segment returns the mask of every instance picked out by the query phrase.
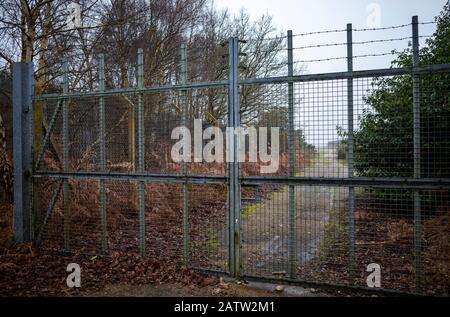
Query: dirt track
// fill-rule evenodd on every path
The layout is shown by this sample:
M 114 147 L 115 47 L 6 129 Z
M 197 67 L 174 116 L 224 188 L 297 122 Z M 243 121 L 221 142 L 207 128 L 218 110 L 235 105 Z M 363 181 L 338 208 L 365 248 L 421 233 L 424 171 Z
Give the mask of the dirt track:
M 245 273 L 253 275 L 264 276 L 282 275 L 288 271 L 288 190 L 286 186 L 282 191 L 275 192 L 270 198 L 254 208 L 253 212 L 243 221 L 243 261 Z M 313 256 L 325 234 L 325 229 L 329 221 L 332 211 L 342 205 L 347 196 L 347 190 L 333 187 L 317 186 L 297 186 L 295 189 L 296 211 L 296 265 L 299 267 L 308 262 Z M 321 149 L 311 165 L 302 169 L 301 176 L 308 177 L 344 177 L 347 173 L 347 169 L 344 163 L 337 160 L 335 151 L 330 149 Z
M 157 285 L 153 284 L 137 286 L 135 285 L 111 285 L 97 291 L 84 293 L 83 296 L 122 297 L 120 296 L 135 297 L 214 297 L 218 296 L 223 297 L 321 297 L 336 296 L 336 294 L 330 294 L 323 292 L 319 292 L 313 289 L 306 289 L 299 287 L 284 286 L 276 290 L 276 285 L 261 283 L 239 284 L 230 281 L 228 282 L 203 287 L 193 286 L 189 286 L 177 284 L 167 284 Z

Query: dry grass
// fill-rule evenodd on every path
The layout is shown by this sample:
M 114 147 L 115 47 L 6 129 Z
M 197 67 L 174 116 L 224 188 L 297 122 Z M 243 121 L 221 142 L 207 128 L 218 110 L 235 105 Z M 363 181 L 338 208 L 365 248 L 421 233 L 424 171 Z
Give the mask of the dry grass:
M 432 278 L 442 279 L 442 282 L 447 283 L 447 293 L 450 288 L 450 210 L 447 210 L 446 212 L 432 219 L 427 220 L 424 222 L 423 233 L 423 240 L 425 241 L 424 250 L 424 256 L 426 263 L 427 275 Z
M 379 263 L 382 271 L 382 288 L 410 292 L 415 292 L 414 220 L 411 216 L 390 215 L 373 208 L 360 208 L 355 211 L 355 227 L 356 231 L 355 254 L 356 271 L 355 275 L 356 285 L 366 287 L 366 265 L 370 263 Z M 422 261 L 423 289 L 426 294 L 431 295 L 448 296 L 450 288 L 450 209 L 445 209 L 433 216 L 428 216 L 422 219 Z M 321 249 L 319 254 L 304 268 L 299 271 L 304 277 L 311 280 L 332 282 L 340 284 L 348 283 L 349 273 L 349 248 L 348 223 L 344 220 L 340 225 L 343 230 L 338 235 L 334 234 Z

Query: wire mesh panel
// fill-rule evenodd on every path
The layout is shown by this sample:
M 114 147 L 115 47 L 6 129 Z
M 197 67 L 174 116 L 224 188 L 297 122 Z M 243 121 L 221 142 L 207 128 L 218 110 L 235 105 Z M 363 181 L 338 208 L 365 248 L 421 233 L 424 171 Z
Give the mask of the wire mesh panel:
M 136 182 L 126 181 L 107 181 L 105 184 L 106 200 L 107 226 L 107 247 L 110 252 L 119 251 L 134 253 L 139 253 L 139 224 L 138 191 Z
M 346 177 L 348 174 L 346 163 L 345 133 L 348 129 L 347 104 L 347 81 L 341 80 L 330 80 L 328 81 L 298 83 L 294 85 L 294 123 L 299 132 L 302 137 L 295 151 L 295 157 L 304 157 L 307 159 L 301 160 L 296 165 L 296 173 L 298 176 L 311 177 Z
M 189 105 L 189 112 L 186 118 L 186 126 L 190 132 L 190 155 L 186 167 L 187 175 L 208 175 L 225 176 L 227 164 L 226 157 L 226 132 L 228 116 L 228 111 L 227 107 L 228 99 L 228 95 L 226 89 L 220 88 L 208 88 L 204 89 L 192 89 L 187 94 L 187 101 Z
M 349 271 L 349 261 L 348 224 L 349 216 L 347 211 L 348 205 L 348 189 L 343 187 L 315 186 L 298 186 L 295 192 L 297 198 L 296 203 L 297 217 L 297 255 L 296 259 L 297 273 L 297 278 L 307 281 L 316 282 L 326 281 L 333 284 L 347 284 Z
M 90 98 L 74 98 L 67 101 L 68 107 L 68 118 L 69 116 L 68 132 L 69 170 L 74 171 L 93 171 L 97 170 L 99 162 L 99 140 L 100 136 L 99 132 L 98 105 L 98 98 L 88 97 Z
M 146 243 L 147 255 L 151 257 L 163 259 L 177 263 L 182 263 L 183 253 L 183 229 L 182 200 L 182 189 L 180 184 L 176 184 L 164 183 L 160 184 L 156 183 L 149 183 L 145 185 L 146 227 Z
M 386 189 L 374 190 L 365 190 L 357 189 L 356 194 L 355 226 L 356 230 L 355 252 L 356 256 L 356 285 L 367 285 L 366 278 L 366 267 L 371 263 L 377 263 L 382 269 L 382 280 L 385 288 L 412 291 L 415 286 L 414 261 L 414 220 L 413 197 L 412 193 L 407 191 Z
M 293 278 L 309 281 L 319 282 L 325 280 L 337 283 L 338 279 L 329 274 L 330 267 L 345 274 L 349 264 L 340 262 L 334 259 L 333 252 L 340 260 L 347 259 L 348 247 L 348 242 L 344 240 L 340 247 L 329 244 L 333 239 L 346 235 L 348 220 L 346 223 L 345 204 L 349 192 L 345 188 L 321 186 L 295 186 L 295 213 L 296 211 L 294 238 L 289 235 L 289 193 L 288 186 L 282 186 L 260 185 L 260 193 L 243 198 L 242 221 L 244 274 L 252 276 L 261 276 L 273 278 L 289 278 L 288 272 L 290 263 L 296 268 Z M 294 258 L 289 259 L 288 254 L 290 242 L 294 245 Z M 337 250 L 343 251 L 339 256 Z
M 64 226 L 63 227 L 63 238 L 68 246 L 67 251 L 89 254 L 98 254 L 101 250 L 101 238 L 102 234 L 101 227 L 101 220 L 99 204 L 99 185 L 97 180 L 69 180 L 70 202 L 68 208 L 69 212 L 63 213 Z
M 450 190 L 430 190 L 421 192 L 422 203 L 424 207 L 421 214 L 421 218 L 423 222 L 423 229 L 421 233 L 421 252 L 423 259 L 423 283 L 424 291 L 431 295 L 440 295 L 449 293 L 450 285 L 449 279 L 450 269 L 450 222 L 449 220 Z
M 412 191 L 391 189 L 364 190 L 360 189 L 357 195 L 356 226 L 357 230 L 356 247 L 356 256 L 360 266 L 358 285 L 366 284 L 366 274 L 362 268 L 371 263 L 376 263 L 381 265 L 383 288 L 413 292 L 416 286 L 415 282 L 416 258 L 419 254 L 423 258 L 422 262 L 423 278 L 423 288 L 425 292 L 432 294 L 448 292 L 448 252 L 442 249 L 442 243 L 437 241 L 437 237 L 443 241 L 448 241 L 448 224 L 444 210 L 448 210 L 448 191 L 441 191 L 423 190 L 419 192 L 422 200 L 421 211 L 422 230 L 420 236 L 422 248 L 418 249 L 414 241 L 415 228 L 414 223 L 414 196 Z M 432 251 L 440 250 L 438 255 Z
M 41 102 L 42 112 L 41 125 L 45 127 L 44 131 L 49 134 L 45 143 L 44 137 L 40 140 L 36 140 L 36 144 L 40 144 L 40 148 L 35 148 L 35 165 L 39 164 L 37 167 L 38 170 L 49 171 L 62 170 L 62 164 L 63 149 L 62 142 L 62 121 L 61 112 L 62 104 L 60 100 L 56 99 L 46 100 Z M 39 158 L 40 151 L 41 153 Z
M 145 138 L 145 170 L 152 173 L 173 173 L 181 174 L 181 164 L 173 162 L 171 156 L 172 140 L 171 138 L 173 129 L 181 125 L 181 108 L 177 92 L 163 92 L 165 93 L 146 94 L 144 97 L 144 116 Z
M 357 79 L 354 84 L 355 115 L 354 122 L 355 127 L 354 142 L 354 160 L 355 174 L 359 176 L 372 177 L 414 177 L 413 134 L 413 109 L 412 82 L 409 76 L 396 76 L 394 77 L 384 77 Z
M 69 184 L 70 192 L 70 199 L 68 203 L 68 208 L 69 212 L 64 212 L 62 192 L 62 181 L 49 178 L 42 178 L 37 181 L 35 185 L 38 191 L 39 196 L 35 203 L 36 208 L 35 219 L 35 239 L 41 243 L 43 247 L 55 251 L 70 251 L 89 254 L 96 254 L 100 252 L 101 248 L 101 240 L 100 219 L 98 195 L 98 181 L 94 180 L 70 180 Z
M 249 275 L 273 277 L 281 277 L 287 273 L 287 265 L 288 225 L 287 221 L 288 217 L 288 203 L 287 188 L 279 186 L 262 185 L 255 189 L 261 192 L 244 195 L 243 199 L 241 215 L 242 219 L 242 241 L 243 273 Z
M 63 229 L 62 200 L 60 194 L 62 187 L 62 181 L 51 179 L 42 177 L 44 178 L 34 179 L 34 210 L 33 217 L 34 221 L 33 225 L 34 229 L 34 240 L 41 242 L 42 247 L 48 249 L 62 250 L 63 246 Z
M 137 97 L 133 95 L 122 95 L 120 96 L 109 96 L 104 99 L 105 115 L 105 130 L 104 134 L 106 167 L 106 170 L 120 172 L 131 172 L 136 171 L 137 156 L 136 145 L 137 126 L 136 125 Z
M 288 163 L 289 149 L 288 145 L 289 133 L 289 128 L 287 88 L 287 84 L 275 84 L 273 85 L 249 85 L 241 87 L 240 93 L 241 111 L 241 123 L 242 131 L 237 131 L 242 134 L 240 147 L 241 155 L 241 171 L 244 176 L 288 176 Z M 301 134 L 300 130 L 296 130 L 300 136 Z M 295 141 L 300 141 L 297 137 Z M 304 158 L 299 156 L 299 160 Z
M 420 75 L 420 98 L 414 97 L 412 75 L 403 75 L 355 78 L 350 85 L 347 79 L 310 80 L 294 83 L 292 100 L 287 99 L 288 89 L 258 86 L 268 93 L 256 101 L 264 111 L 248 123 L 289 129 L 289 108 L 293 109 L 292 135 L 299 135 L 293 143 L 294 180 L 276 186 L 277 179 L 269 176 L 288 175 L 289 150 L 288 133 L 284 142 L 280 132 L 280 172 L 270 175 L 262 175 L 257 167 L 261 162 L 252 165 L 246 161 L 242 165 L 243 181 L 241 218 L 242 224 L 243 275 L 355 286 L 367 288 L 372 267 L 380 267 L 381 283 L 375 287 L 413 293 L 419 291 L 431 294 L 448 294 L 448 248 L 442 249 L 449 237 L 447 188 L 400 189 L 382 186 L 384 180 L 415 179 L 446 179 L 448 103 L 447 87 L 441 84 L 448 79 L 446 74 Z M 372 186 L 357 187 L 364 179 L 372 179 Z M 414 105 L 420 100 L 420 118 L 416 117 Z M 356 187 L 344 184 L 351 179 Z M 413 186 L 412 181 L 406 181 L 406 186 Z M 415 152 L 418 143 L 420 147 L 420 153 Z M 293 185 L 297 180 L 305 185 Z M 283 152 L 287 157 L 283 164 Z M 419 169 L 414 167 L 420 161 Z
M 227 207 L 227 193 L 225 184 L 221 185 L 188 185 L 189 194 L 188 245 L 188 257 L 190 265 L 197 268 L 214 271 L 228 272 L 229 250 Z
M 421 160 L 421 176 L 425 178 L 448 178 L 450 174 L 450 131 L 449 127 L 450 123 L 450 88 L 448 84 L 450 80 L 450 74 L 446 73 L 442 74 L 420 75 L 420 104 Z

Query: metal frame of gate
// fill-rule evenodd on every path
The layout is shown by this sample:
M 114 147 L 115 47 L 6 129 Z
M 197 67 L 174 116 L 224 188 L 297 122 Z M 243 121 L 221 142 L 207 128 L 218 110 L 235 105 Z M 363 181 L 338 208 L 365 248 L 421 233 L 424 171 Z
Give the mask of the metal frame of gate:
M 33 67 L 29 64 L 18 63 L 14 65 L 14 196 L 14 226 L 16 240 L 40 242 L 42 232 L 37 232 L 33 217 L 33 205 L 35 189 L 33 185 L 35 180 L 44 177 L 57 179 L 58 183 L 50 201 L 44 223 L 48 220 L 61 192 L 63 196 L 64 214 L 70 214 L 68 180 L 98 180 L 100 188 L 100 201 L 102 252 L 107 253 L 107 215 L 105 201 L 105 181 L 110 180 L 138 182 L 139 192 L 139 246 L 141 254 L 145 254 L 145 192 L 144 187 L 146 183 L 176 183 L 182 185 L 183 233 L 183 253 L 185 264 L 189 264 L 188 189 L 188 184 L 228 184 L 228 274 L 234 277 L 263 278 L 259 276 L 245 276 L 242 271 L 241 186 L 257 184 L 283 185 L 289 188 L 288 215 L 289 222 L 288 235 L 288 262 L 286 282 L 300 282 L 296 277 L 295 258 L 297 228 L 295 226 L 295 186 L 336 186 L 350 189 L 348 198 L 350 267 L 349 286 L 353 285 L 354 273 L 355 220 L 354 187 L 373 188 L 379 187 L 408 189 L 415 192 L 414 207 L 415 232 L 414 230 L 416 293 L 421 293 L 421 218 L 419 189 L 450 189 L 450 179 L 421 179 L 420 166 L 420 95 L 419 76 L 425 74 L 450 73 L 450 64 L 419 66 L 419 48 L 418 19 L 414 16 L 412 34 L 414 61 L 413 67 L 353 71 L 352 24 L 347 25 L 347 52 L 348 70 L 344 72 L 320 74 L 294 75 L 293 62 L 292 32 L 288 32 L 288 76 L 239 80 L 239 40 L 233 37 L 228 41 L 229 79 L 224 81 L 187 83 L 186 46 L 181 48 L 182 72 L 180 84 L 154 87 L 144 87 L 143 50 L 138 51 L 138 87 L 106 91 L 103 56 L 99 56 L 99 91 L 73 93 L 69 91 L 67 73 L 67 61 L 64 65 L 64 82 L 62 94 L 33 95 Z M 182 112 L 181 125 L 186 125 L 187 107 L 186 97 L 189 89 L 214 88 L 228 88 L 228 127 L 240 127 L 240 87 L 248 85 L 264 85 L 268 84 L 287 84 L 289 108 L 289 173 L 288 177 L 270 176 L 242 176 L 237 157 L 239 153 L 239 138 L 234 136 L 233 148 L 234 162 L 228 164 L 226 176 L 191 175 L 187 173 L 186 162 L 182 164 L 182 174 L 162 174 L 146 173 L 144 166 L 144 146 L 145 130 L 143 118 L 143 93 L 150 93 L 176 91 L 181 93 Z M 371 178 L 355 176 L 353 170 L 353 80 L 364 77 L 407 75 L 413 77 L 414 123 L 414 179 L 387 178 Z M 294 83 L 318 82 L 328 80 L 347 80 L 347 111 L 349 132 L 348 147 L 348 177 L 300 177 L 295 175 L 294 164 Z M 105 165 L 105 105 L 104 98 L 121 94 L 136 95 L 138 99 L 138 168 L 136 173 L 106 172 Z M 70 172 L 68 165 L 68 99 L 81 97 L 99 98 L 100 163 L 98 172 Z M 45 145 L 51 133 L 57 116 L 62 111 L 63 131 L 63 169 L 59 171 L 38 171 Z M 33 101 L 58 100 L 55 110 L 39 153 L 33 153 L 32 147 L 33 133 Z M 64 248 L 69 252 L 68 226 L 64 223 Z

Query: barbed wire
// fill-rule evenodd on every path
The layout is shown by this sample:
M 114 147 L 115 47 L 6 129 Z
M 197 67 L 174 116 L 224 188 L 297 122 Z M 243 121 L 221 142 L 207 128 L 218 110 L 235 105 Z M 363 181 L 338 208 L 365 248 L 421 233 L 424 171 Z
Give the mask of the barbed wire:
M 327 30 L 311 32 L 303 33 L 293 34 L 293 37 L 300 37 L 314 35 L 325 34 L 334 33 L 338 33 L 345 32 L 348 30 L 344 29 L 336 29 L 332 30 Z
M 406 24 L 404 24 L 392 26 L 386 27 L 381 27 L 375 28 L 377 27 L 372 28 L 368 28 L 352 29 L 352 31 L 357 32 L 375 31 L 385 30 L 398 29 L 407 27 L 413 25 L 410 23 Z
M 336 33 L 341 32 L 345 32 L 346 30 L 347 29 L 343 30 L 338 29 L 334 30 L 327 30 L 311 32 L 301 33 L 293 34 L 292 36 L 293 38 L 296 37 L 312 35 L 321 34 Z M 263 41 L 268 41 L 279 40 L 283 39 L 284 40 L 288 38 L 287 34 L 282 36 L 272 37 L 260 40 Z
M 407 27 L 412 26 L 412 23 L 406 23 L 408 24 L 403 24 L 385 27 L 363 28 L 353 28 L 352 31 L 357 32 L 376 31 L 387 30 L 398 29 Z M 293 34 L 292 37 L 301 37 L 305 36 L 325 34 L 336 33 L 347 32 L 347 29 L 329 29 L 331 30 L 326 30 L 310 32 L 300 33 Z M 271 37 L 264 39 L 260 40 L 262 41 L 267 41 L 274 40 L 287 39 L 288 38 L 287 34 L 282 36 Z M 426 22 L 422 22 L 418 23 L 421 25 L 436 24 L 438 23 L 435 21 L 428 21 Z
M 398 37 L 400 38 L 380 39 L 352 42 L 353 45 L 363 45 L 375 43 L 382 43 L 407 40 L 411 40 L 413 37 Z M 63 54 L 66 59 L 78 59 L 82 60 L 86 58 L 82 52 L 71 52 L 69 51 L 82 49 L 82 45 L 76 44 L 69 48 Z M 412 25 L 412 23 L 403 24 L 385 27 L 373 28 L 355 28 L 351 31 L 358 32 L 388 30 L 404 28 Z M 307 49 L 328 47 L 345 46 L 349 44 L 346 42 L 339 43 L 327 43 L 312 45 L 301 46 L 292 48 L 294 50 L 303 50 Z M 347 29 L 333 29 L 327 30 L 293 34 L 292 37 L 300 37 L 312 35 L 338 33 L 347 32 Z M 276 53 L 290 50 L 285 47 L 275 49 L 263 50 L 244 51 L 242 52 L 248 55 L 252 54 L 271 53 Z M 193 49 L 192 54 L 188 54 L 188 63 L 194 63 L 205 58 L 201 52 L 194 50 Z M 330 58 L 306 60 L 297 62 L 302 62 L 306 63 L 328 61 L 345 59 L 348 57 L 334 57 Z M 287 39 L 287 36 L 279 36 L 262 39 L 254 39 L 249 41 L 263 41 Z M 392 55 L 392 53 L 385 53 L 381 54 L 369 54 L 357 56 L 353 58 L 369 57 Z M 427 21 L 418 23 L 421 25 L 437 24 L 437 21 Z M 90 49 L 89 54 L 94 60 L 97 53 Z M 423 35 L 418 38 L 430 38 L 434 35 Z M 115 26 L 113 21 L 110 25 L 101 25 L 102 27 Z
M 340 57 L 335 57 L 320 59 L 302 60 L 294 61 L 293 64 L 303 63 L 322 62 L 332 61 L 337 60 L 341 60 L 348 59 L 348 57 L 347 56 L 344 56 Z M 391 52 L 375 54 L 369 54 L 357 55 L 353 56 L 353 59 L 363 58 L 372 57 L 378 57 L 392 55 L 398 54 L 399 53 L 395 51 L 391 51 Z
M 287 39 L 287 35 L 280 35 L 278 36 L 274 36 L 261 39 L 254 39 L 246 40 L 249 42 L 259 42 L 270 41 L 285 40 Z
M 372 28 L 368 28 L 354 29 L 352 30 L 356 32 L 373 31 L 386 30 L 404 28 L 410 26 L 412 26 L 412 23 L 407 23 L 409 24 L 404 24 L 393 26 L 386 27 Z M 437 22 L 435 21 L 430 21 L 426 22 L 420 22 L 417 24 L 424 25 L 433 24 L 437 24 Z
M 407 40 L 411 40 L 413 38 L 411 37 L 403 37 L 401 38 L 381 39 L 365 41 L 356 42 L 352 42 L 353 45 L 362 45 L 375 43 L 390 42 Z M 343 42 L 341 43 L 329 43 L 314 45 L 304 46 L 298 47 L 294 47 L 293 50 L 300 50 L 314 48 L 328 47 L 337 46 L 345 46 L 349 44 L 347 42 Z M 433 36 L 431 35 L 422 35 L 424 36 L 419 36 L 419 38 L 430 38 Z
M 399 38 L 380 39 L 364 41 L 360 41 L 352 42 L 353 45 L 363 45 L 377 43 L 393 42 L 397 41 L 412 40 L 412 37 L 403 37 Z M 349 44 L 346 42 L 339 43 L 328 43 L 313 45 L 303 46 L 291 48 L 294 50 L 302 50 L 314 48 L 330 47 L 341 46 L 345 46 Z M 268 53 L 273 52 L 288 51 L 288 48 L 281 48 L 274 50 L 258 50 L 249 52 L 245 51 L 246 54 L 259 53 Z M 422 35 L 417 38 L 421 39 L 425 38 L 428 39 L 434 36 L 432 35 Z
M 353 56 L 353 59 L 363 58 L 372 57 L 377 57 L 393 55 L 399 54 L 400 53 L 394 50 L 393 51 L 384 53 L 374 54 L 369 54 L 357 55 Z
M 436 24 L 439 22 L 436 21 L 430 21 L 426 22 L 419 22 L 420 25 Z
M 285 48 L 276 48 L 278 49 L 268 50 L 260 50 L 246 51 L 242 51 L 242 53 L 249 55 L 255 54 L 266 53 L 276 53 L 286 51 L 289 49 Z
M 399 41 L 406 40 L 411 40 L 411 37 L 400 37 L 402 38 L 381 39 L 366 41 L 352 42 L 353 45 L 361 45 L 374 43 L 389 42 Z M 197 62 L 202 61 L 208 57 L 202 52 L 196 50 L 187 55 L 187 60 L 188 64 L 196 63 Z M 327 43 L 323 44 L 313 45 L 298 47 L 294 47 L 293 50 L 301 50 L 313 48 L 329 47 L 334 46 L 343 46 L 347 45 L 346 41 L 341 43 Z M 348 57 L 331 57 L 333 58 L 318 59 L 298 61 L 296 62 L 303 62 L 307 63 L 314 62 L 321 62 L 325 61 L 340 60 Z M 273 50 L 258 50 L 250 52 L 244 52 L 248 55 L 255 53 L 266 53 L 286 51 L 289 50 L 286 48 L 280 48 Z M 74 54 L 65 54 L 64 57 L 67 58 L 78 58 L 82 60 L 86 57 L 81 54 L 78 53 Z M 365 57 L 379 56 L 394 55 L 391 53 L 384 53 L 382 54 L 365 54 L 367 55 L 354 56 L 354 58 Z M 288 65 L 287 61 L 282 63 L 276 64 L 273 66 L 277 67 L 281 65 Z M 423 35 L 418 38 L 430 38 L 434 35 Z M 89 54 L 92 59 L 96 58 L 98 54 L 94 53 Z

